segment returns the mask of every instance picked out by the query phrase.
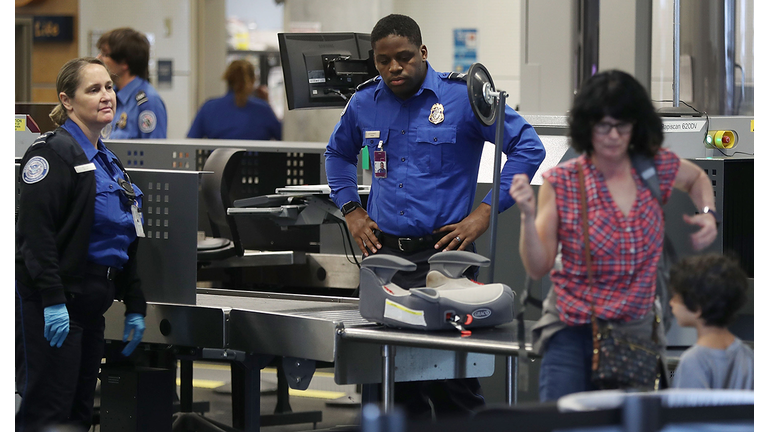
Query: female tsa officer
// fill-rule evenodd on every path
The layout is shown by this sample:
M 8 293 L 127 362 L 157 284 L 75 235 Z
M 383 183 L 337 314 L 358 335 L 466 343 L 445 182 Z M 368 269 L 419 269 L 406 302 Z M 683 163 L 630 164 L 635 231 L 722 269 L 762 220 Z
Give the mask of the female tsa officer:
M 89 57 L 71 60 L 62 67 L 57 78 L 58 104 L 49 116 L 60 127 L 43 135 L 28 149 L 21 162 L 19 210 L 16 228 L 16 384 L 22 400 L 16 419 L 16 431 L 36 431 L 51 425 L 69 425 L 86 431 L 90 426 L 96 381 L 104 348 L 104 314 L 117 297 L 126 305 L 124 343 L 132 331 L 134 337 L 121 353 L 129 356 L 143 336 L 146 305 L 136 270 L 137 237 L 143 236 L 140 210 L 142 193 L 130 180 L 116 156 L 104 146 L 100 138 L 100 130 L 114 119 L 116 98 L 109 72 L 101 60 Z

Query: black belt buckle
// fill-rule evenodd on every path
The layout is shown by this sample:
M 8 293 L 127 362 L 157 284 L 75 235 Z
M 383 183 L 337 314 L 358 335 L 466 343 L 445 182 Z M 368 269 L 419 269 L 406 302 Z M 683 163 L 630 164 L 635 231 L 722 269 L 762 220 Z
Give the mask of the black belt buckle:
M 398 247 L 401 252 L 407 252 L 406 249 L 406 248 L 403 243 L 404 241 L 409 242 L 413 239 L 409 238 L 398 238 L 397 241 Z

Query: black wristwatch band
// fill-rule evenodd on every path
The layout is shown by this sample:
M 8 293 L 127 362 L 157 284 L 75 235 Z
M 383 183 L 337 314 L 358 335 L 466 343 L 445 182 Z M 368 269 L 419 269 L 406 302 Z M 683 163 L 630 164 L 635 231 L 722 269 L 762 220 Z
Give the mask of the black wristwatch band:
M 341 209 L 342 214 L 345 216 L 356 209 L 357 208 L 362 207 L 360 203 L 355 201 L 349 201 L 342 206 Z
M 702 210 L 702 214 L 710 214 L 715 218 L 716 224 L 719 228 L 722 219 L 720 215 L 717 211 L 712 208 L 708 206 L 705 206 Z

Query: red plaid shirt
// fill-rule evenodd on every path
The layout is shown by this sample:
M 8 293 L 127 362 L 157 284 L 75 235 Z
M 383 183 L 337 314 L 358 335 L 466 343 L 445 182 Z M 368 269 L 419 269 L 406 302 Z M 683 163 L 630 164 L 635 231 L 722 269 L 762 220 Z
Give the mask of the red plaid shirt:
M 568 325 L 584 324 L 590 322 L 590 304 L 593 299 L 597 317 L 605 320 L 626 321 L 641 318 L 651 309 L 655 293 L 656 267 L 662 251 L 664 231 L 663 213 L 658 203 L 637 173 L 632 168 L 632 174 L 638 189 L 637 197 L 628 216 L 624 215 L 612 199 L 603 176 L 586 156 L 582 155 L 576 159 L 569 160 L 547 171 L 542 176 L 554 186 L 559 220 L 558 234 L 562 255 L 562 270 L 553 270 L 550 275 L 557 298 L 557 308 L 561 320 Z M 578 176 L 575 161 L 580 161 L 584 169 L 587 198 L 590 246 L 592 257 L 594 284 L 590 293 L 584 255 Z M 669 199 L 681 161 L 673 152 L 663 149 L 654 157 L 664 203 Z

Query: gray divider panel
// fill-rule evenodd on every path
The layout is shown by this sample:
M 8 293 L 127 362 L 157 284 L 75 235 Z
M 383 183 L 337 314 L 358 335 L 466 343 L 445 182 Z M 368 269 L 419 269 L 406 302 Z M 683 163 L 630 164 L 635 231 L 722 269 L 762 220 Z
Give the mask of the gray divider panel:
M 147 301 L 187 304 L 195 305 L 196 300 L 198 207 L 198 197 L 199 171 L 182 171 L 135 169 L 127 169 L 131 179 L 144 193 L 143 207 L 144 229 L 147 237 L 140 240 L 138 254 L 139 273 L 142 280 L 142 288 Z

